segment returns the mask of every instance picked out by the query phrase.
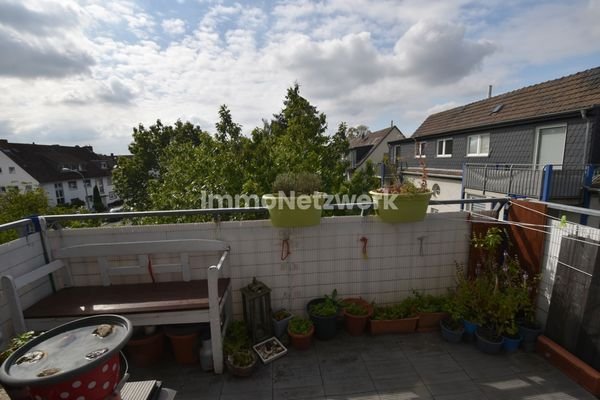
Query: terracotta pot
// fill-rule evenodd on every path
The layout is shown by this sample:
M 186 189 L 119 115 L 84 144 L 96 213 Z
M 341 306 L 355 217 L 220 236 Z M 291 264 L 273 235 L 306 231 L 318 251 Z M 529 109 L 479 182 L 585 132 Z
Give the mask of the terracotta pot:
M 162 357 L 164 349 L 165 334 L 160 330 L 151 335 L 138 338 L 133 338 L 129 340 L 124 350 L 127 356 L 127 358 L 131 363 L 137 367 L 148 367 L 160 361 Z
M 306 350 L 310 348 L 313 335 L 314 335 L 314 326 L 312 326 L 307 334 L 297 334 L 290 332 L 289 327 L 288 328 L 288 334 L 290 338 L 293 347 L 298 350 Z
M 393 320 L 370 320 L 370 328 L 371 334 L 375 335 L 391 333 L 412 333 L 416 331 L 417 326 L 419 319 L 418 317 L 411 317 L 413 318 L 408 318 Z
M 191 333 L 189 334 L 181 335 L 167 334 L 170 340 L 176 360 L 180 364 L 187 365 L 199 363 L 198 350 L 198 333 Z
M 419 319 L 417 331 L 420 332 L 425 332 L 440 331 L 440 321 L 448 317 L 448 314 L 444 312 L 423 312 L 418 315 Z
M 358 316 L 347 313 L 345 309 L 343 311 L 345 328 L 351 336 L 359 336 L 363 334 L 367 325 L 369 319 L 370 319 L 374 312 L 372 304 L 369 303 L 361 298 L 349 298 L 343 300 L 344 303 L 348 303 L 359 304 L 365 307 L 368 311 L 367 315 L 362 316 Z

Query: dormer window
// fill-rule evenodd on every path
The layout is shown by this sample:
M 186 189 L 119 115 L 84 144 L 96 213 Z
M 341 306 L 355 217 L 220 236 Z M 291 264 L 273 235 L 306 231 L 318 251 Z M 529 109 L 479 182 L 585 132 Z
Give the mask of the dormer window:
M 108 166 L 106 161 L 101 161 L 100 164 L 100 168 L 103 169 L 108 169 Z

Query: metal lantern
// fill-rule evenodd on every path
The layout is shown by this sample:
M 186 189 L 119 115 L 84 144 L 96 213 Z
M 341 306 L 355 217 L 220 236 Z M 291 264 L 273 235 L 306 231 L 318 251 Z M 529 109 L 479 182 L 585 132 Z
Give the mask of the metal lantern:
M 242 297 L 244 319 L 253 343 L 257 343 L 271 337 L 272 333 L 271 306 L 270 295 L 271 289 L 254 277 L 252 283 L 241 289 Z

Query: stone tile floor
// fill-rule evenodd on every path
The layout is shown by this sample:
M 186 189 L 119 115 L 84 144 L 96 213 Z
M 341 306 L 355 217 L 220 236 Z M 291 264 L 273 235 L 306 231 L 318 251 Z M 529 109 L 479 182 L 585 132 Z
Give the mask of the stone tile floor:
M 520 352 L 510 355 L 489 355 L 479 352 L 472 343 L 450 344 L 443 341 L 438 333 L 353 337 L 341 333 L 331 341 L 315 341 L 311 350 L 301 352 L 290 349 L 287 355 L 267 365 L 260 365 L 250 378 L 237 378 L 226 373 L 221 376 L 201 371 L 199 366 L 183 367 L 176 364 L 170 355 L 161 365 L 143 369 L 130 368 L 131 380 L 159 379 L 163 381 L 165 386 L 178 390 L 176 400 L 215 399 L 226 400 L 235 399 L 280 400 L 312 399 L 397 400 L 435 399 L 440 400 L 498 399 L 507 400 L 515 399 L 538 400 L 596 399 L 594 397 L 536 354 Z

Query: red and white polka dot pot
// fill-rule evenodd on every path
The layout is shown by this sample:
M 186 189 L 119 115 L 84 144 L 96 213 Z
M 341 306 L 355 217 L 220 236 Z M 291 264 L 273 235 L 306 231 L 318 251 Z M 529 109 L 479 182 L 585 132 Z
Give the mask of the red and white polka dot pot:
M 47 332 L 29 342 L 14 353 L 5 361 L 0 370 L 0 381 L 12 400 L 103 400 L 112 394 L 121 377 L 120 350 L 130 338 L 132 333 L 131 323 L 125 318 L 115 315 L 100 315 L 70 322 Z

